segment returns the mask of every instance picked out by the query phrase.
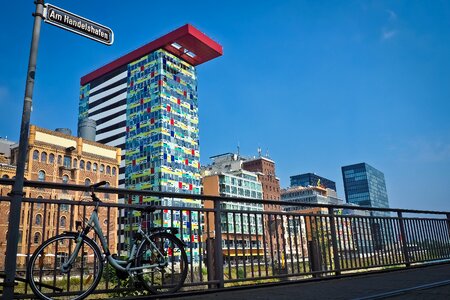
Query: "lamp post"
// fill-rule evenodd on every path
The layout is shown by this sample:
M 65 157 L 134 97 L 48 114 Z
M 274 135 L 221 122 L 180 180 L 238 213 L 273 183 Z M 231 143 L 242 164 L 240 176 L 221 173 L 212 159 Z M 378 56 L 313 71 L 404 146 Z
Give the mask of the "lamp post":
M 16 264 L 21 207 L 23 196 L 23 189 L 26 158 L 27 154 L 29 129 L 32 104 L 32 100 L 36 69 L 38 46 L 40 34 L 41 22 L 43 18 L 44 4 L 44 0 L 35 0 L 36 8 L 34 15 L 34 23 L 31 44 L 26 82 L 23 110 L 21 124 L 15 183 L 11 193 L 12 198 L 10 204 L 10 210 L 8 230 L 9 234 L 6 251 L 5 274 L 4 286 L 2 299 L 12 299 L 14 295 L 14 287 L 16 268 Z

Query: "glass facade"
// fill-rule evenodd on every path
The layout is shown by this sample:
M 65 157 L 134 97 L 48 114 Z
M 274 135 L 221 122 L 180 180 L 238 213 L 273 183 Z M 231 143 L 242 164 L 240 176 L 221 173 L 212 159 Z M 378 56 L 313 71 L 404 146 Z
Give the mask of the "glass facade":
M 317 175 L 313 173 L 306 173 L 304 174 L 296 175 L 290 177 L 290 185 L 291 187 L 300 186 L 306 187 L 311 186 L 317 186 L 319 185 L 325 188 L 334 189 L 332 190 L 336 191 L 336 186 L 335 182 L 323 177 Z
M 250 248 L 250 242 L 255 249 L 258 243 L 260 248 L 262 245 L 261 237 L 263 233 L 262 214 L 239 214 L 227 213 L 222 213 L 221 220 L 221 228 L 223 234 L 247 234 L 256 236 L 254 241 L 250 241 L 247 235 L 244 240 L 242 235 L 231 236 L 229 241 L 224 235 L 223 247 L 241 247 L 245 245 Z M 248 172 L 235 172 L 232 174 L 223 174 L 219 175 L 219 192 L 222 197 L 233 197 L 257 199 L 262 199 L 262 186 L 257 176 Z M 263 204 L 255 203 L 231 202 L 223 202 L 221 205 L 223 209 L 230 210 L 255 211 L 263 211 Z
M 361 163 L 342 167 L 342 172 L 344 184 L 345 195 L 347 203 L 351 203 L 364 206 L 384 208 L 388 208 L 389 205 L 384 175 L 382 172 L 365 163 Z

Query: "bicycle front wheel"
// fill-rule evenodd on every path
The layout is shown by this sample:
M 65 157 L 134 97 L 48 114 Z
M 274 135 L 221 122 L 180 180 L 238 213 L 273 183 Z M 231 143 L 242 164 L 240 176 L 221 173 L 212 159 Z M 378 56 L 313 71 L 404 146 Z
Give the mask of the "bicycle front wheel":
M 100 250 L 97 245 L 90 238 L 84 237 L 82 241 L 79 250 L 70 266 L 64 265 L 74 253 L 76 247 L 78 234 L 66 233 L 50 238 L 38 247 L 30 259 L 27 269 L 27 273 L 28 281 L 33 292 L 41 299 L 45 299 L 76 300 L 85 298 L 94 290 L 100 281 L 103 268 L 103 262 Z
M 188 270 L 188 262 L 186 253 L 183 245 L 181 241 L 173 235 L 166 233 L 156 233 L 150 237 L 152 244 L 148 240 L 144 240 L 139 248 L 136 260 L 136 267 L 141 267 L 149 266 L 138 272 L 138 278 L 144 285 L 146 289 L 155 294 L 167 293 L 171 293 L 175 292 L 181 288 L 186 278 Z M 159 263 L 159 266 L 151 267 L 151 266 Z

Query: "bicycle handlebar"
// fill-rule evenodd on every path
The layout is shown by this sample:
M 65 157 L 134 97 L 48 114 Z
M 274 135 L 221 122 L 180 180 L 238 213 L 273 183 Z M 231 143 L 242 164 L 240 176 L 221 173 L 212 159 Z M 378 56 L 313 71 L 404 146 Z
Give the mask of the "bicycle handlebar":
M 96 188 L 107 184 L 107 182 L 105 181 L 100 181 L 100 182 L 90 185 L 91 190 L 92 188 Z

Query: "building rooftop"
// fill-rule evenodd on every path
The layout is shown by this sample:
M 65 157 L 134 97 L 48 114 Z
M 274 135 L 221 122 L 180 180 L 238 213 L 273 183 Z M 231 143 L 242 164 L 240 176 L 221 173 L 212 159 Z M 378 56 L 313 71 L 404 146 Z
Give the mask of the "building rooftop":
M 102 67 L 82 77 L 80 81 L 81 85 L 84 85 L 95 79 L 104 75 L 116 69 L 156 50 L 163 49 L 184 60 L 190 64 L 196 66 L 222 55 L 223 51 L 222 46 L 190 24 L 187 24 L 145 45 L 125 55 Z

